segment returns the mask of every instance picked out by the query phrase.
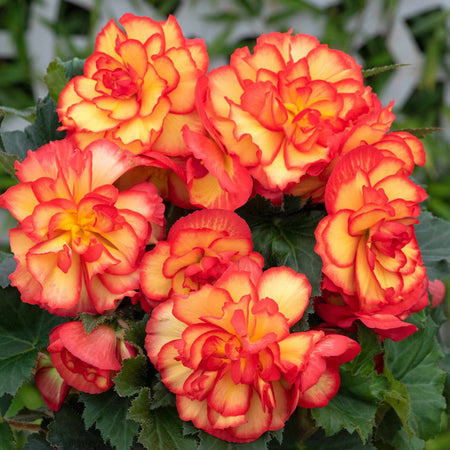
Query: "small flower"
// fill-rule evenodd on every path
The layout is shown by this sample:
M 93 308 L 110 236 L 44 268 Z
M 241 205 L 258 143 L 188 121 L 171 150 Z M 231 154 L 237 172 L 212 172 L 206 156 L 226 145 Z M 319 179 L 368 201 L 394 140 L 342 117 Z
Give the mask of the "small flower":
M 201 130 L 201 123 L 195 108 L 195 90 L 197 79 L 207 71 L 208 57 L 204 42 L 199 39 L 185 39 L 175 18 L 171 16 L 165 21 L 157 22 L 147 17 L 138 17 L 128 13 L 122 16 L 119 21 L 124 31 L 111 19 L 97 37 L 94 52 L 87 60 L 84 67 L 84 75 L 73 78 L 61 92 L 58 111 L 63 127 L 80 148 L 99 138 L 108 138 L 136 155 L 150 149 L 172 156 L 183 154 L 185 150 L 181 129 L 186 123 L 194 130 Z
M 406 337 L 416 330 L 415 326 L 401 321 L 411 313 L 424 308 L 428 302 L 426 294 L 427 279 L 419 248 L 415 237 L 414 226 L 421 211 L 418 203 L 426 198 L 426 192 L 410 180 L 405 173 L 405 161 L 372 146 L 362 146 L 346 154 L 337 164 L 328 182 L 325 193 L 325 203 L 328 214 L 318 225 L 315 234 L 317 242 L 315 250 L 322 258 L 324 278 L 322 287 L 324 292 L 323 298 L 316 301 L 316 311 L 328 322 L 346 328 L 351 326 L 354 320 L 359 319 L 367 326 L 383 336 L 398 340 Z
M 337 366 L 355 357 L 360 349 L 357 343 L 343 336 L 327 335 L 321 330 L 290 334 L 289 328 L 301 318 L 307 306 L 311 288 L 305 276 L 285 267 L 267 269 L 266 273 L 254 264 L 245 270 L 232 265 L 214 285 L 205 285 L 198 290 L 187 295 L 175 295 L 155 308 L 148 323 L 145 347 L 152 362 L 161 373 L 162 381 L 176 396 L 177 407 L 182 420 L 192 420 L 195 426 L 217 437 L 232 442 L 251 442 L 266 431 L 281 429 L 298 404 L 306 407 L 325 406 L 338 390 L 340 380 Z
M 126 296 L 133 296 L 139 287 L 138 268 L 147 243 L 152 236 L 152 222 L 158 231 L 164 224 L 164 207 L 155 187 L 149 183 L 141 183 L 128 190 L 120 192 L 111 184 L 135 165 L 130 153 L 119 149 L 116 145 L 105 140 L 95 141 L 83 151 L 74 148 L 68 140 L 51 142 L 32 153 L 21 163 L 16 163 L 17 175 L 21 183 L 13 187 L 0 197 L 0 205 L 8 209 L 19 222 L 19 227 L 10 230 L 10 245 L 18 265 L 16 271 L 10 275 L 11 283 L 20 290 L 24 302 L 39 305 L 53 313 L 66 316 L 75 315 L 79 312 L 102 313 L 115 309 L 118 301 Z
M 58 411 L 63 403 L 70 389 L 70 387 L 60 375 L 54 366 L 49 355 L 40 352 L 38 358 L 34 381 L 45 402 L 53 411 Z
M 147 297 L 156 301 L 164 301 L 174 293 L 185 294 L 197 290 L 205 284 L 213 284 L 233 262 L 247 256 L 260 267 L 264 266 L 262 255 L 252 251 L 251 231 L 246 222 L 235 213 L 230 211 L 212 209 L 197 211 L 180 219 L 171 227 L 166 241 L 161 241 L 143 257 L 140 272 L 141 289 Z
M 113 386 L 113 379 L 121 369 L 122 361 L 127 358 L 136 356 L 136 349 L 128 343 L 118 338 L 113 329 L 106 325 L 100 324 L 87 335 L 82 322 L 66 322 L 54 328 L 50 334 L 50 344 L 47 349 L 50 353 L 52 363 L 67 384 L 81 391 L 93 394 L 104 392 Z

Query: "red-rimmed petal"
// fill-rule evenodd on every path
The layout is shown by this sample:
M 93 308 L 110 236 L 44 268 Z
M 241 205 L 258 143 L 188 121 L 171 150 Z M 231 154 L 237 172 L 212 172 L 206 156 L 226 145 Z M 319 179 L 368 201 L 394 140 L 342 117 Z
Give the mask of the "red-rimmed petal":
M 277 303 L 280 313 L 286 317 L 288 325 L 291 326 L 297 322 L 302 316 L 308 304 L 311 291 L 311 287 L 309 282 L 304 274 L 300 274 L 289 268 L 286 267 L 270 268 L 264 272 L 258 284 L 258 294 L 260 299 L 267 297 L 271 298 Z

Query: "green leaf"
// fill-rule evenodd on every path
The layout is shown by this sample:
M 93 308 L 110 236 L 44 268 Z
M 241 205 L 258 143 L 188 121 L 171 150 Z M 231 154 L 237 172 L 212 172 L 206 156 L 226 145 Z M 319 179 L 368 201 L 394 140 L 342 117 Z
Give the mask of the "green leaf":
M 393 65 L 389 65 L 378 67 L 367 69 L 362 70 L 362 74 L 364 78 L 368 78 L 372 76 L 376 75 L 399 68 L 400 67 L 409 66 L 409 64 L 391 64 Z
M 26 157 L 28 150 L 34 150 L 51 141 L 61 139 L 65 136 L 64 132 L 57 131 L 59 124 L 59 119 L 56 110 L 56 104 L 49 96 L 46 99 L 38 101 L 36 109 L 36 119 L 32 125 L 26 127 L 24 131 L 20 131 L 0 132 L 0 138 L 2 142 L 5 153 L 9 155 L 14 155 L 21 161 Z
M 361 352 L 355 359 L 341 366 L 340 370 L 341 382 L 339 392 L 325 408 L 313 408 L 312 413 L 317 425 L 323 428 L 327 436 L 333 435 L 344 429 L 351 434 L 356 431 L 362 440 L 366 441 L 371 433 L 375 424 L 375 417 L 378 406 L 383 399 L 383 395 L 387 385 L 386 379 L 382 376 L 377 374 L 374 369 L 374 356 L 382 352 L 381 346 L 377 336 L 361 324 L 358 331 L 358 341 L 361 346 Z
M 4 106 L 0 106 L 0 115 L 13 115 L 21 118 L 30 122 L 34 122 L 36 114 L 36 109 L 34 106 L 21 110 Z
M 47 440 L 44 434 L 42 432 L 38 434 L 34 433 L 29 435 L 27 440 L 22 450 L 54 450 L 54 448 Z
M 145 329 L 150 316 L 149 314 L 145 314 L 141 321 L 136 321 L 129 323 L 130 328 L 125 332 L 124 340 L 131 343 L 143 348 L 144 346 L 146 335 Z
M 118 450 L 129 450 L 132 444 L 134 436 L 138 433 L 138 424 L 132 421 L 127 419 L 127 413 L 131 403 L 129 398 L 123 398 L 118 396 L 114 391 L 111 390 L 104 393 L 94 395 L 82 393 L 79 400 L 84 403 L 85 408 L 82 416 L 87 427 L 95 426 L 100 432 L 105 442 L 107 441 Z
M 430 280 L 439 279 L 444 279 L 450 276 L 450 270 L 449 266 L 450 256 L 450 222 L 436 217 L 428 212 L 423 212 L 419 217 L 419 223 L 415 225 L 416 235 L 423 261 L 427 269 L 427 274 Z
M 327 436 L 323 430 L 320 430 L 304 442 L 305 450 L 341 450 L 345 449 L 350 450 L 376 450 L 376 447 L 369 443 L 365 444 L 362 442 L 360 436 L 356 433 L 350 434 L 344 430 L 330 437 Z
M 115 386 L 113 387 L 119 396 L 131 396 L 140 392 L 141 388 L 146 385 L 148 377 L 148 365 L 147 358 L 142 355 L 132 358 L 128 358 L 123 361 L 121 370 L 114 379 Z
M 424 137 L 437 131 L 441 131 L 442 129 L 443 128 L 435 127 L 424 127 L 422 128 L 409 128 L 403 129 L 400 131 L 405 131 L 420 139 L 424 138 Z
M 261 437 L 254 441 L 249 443 L 240 444 L 236 443 L 232 443 L 216 438 L 202 431 L 199 434 L 200 442 L 197 450 L 208 450 L 212 449 L 217 450 L 266 450 L 268 442 L 273 438 L 269 433 L 264 433 Z
M 8 423 L 0 418 L 0 446 L 1 450 L 16 450 L 17 448 L 15 440 L 11 429 Z
M 344 429 L 351 434 L 356 431 L 364 442 L 371 433 L 375 422 L 375 415 L 377 407 L 373 402 L 356 397 L 351 391 L 341 388 L 336 396 L 334 396 L 326 407 L 312 409 L 312 415 L 318 425 L 324 429 L 327 436 L 335 434 Z
M 151 410 L 150 389 L 145 387 L 134 400 L 128 414 L 128 418 L 137 422 L 141 425 L 141 431 L 139 437 L 139 442 L 147 448 L 154 450 L 196 450 L 197 446 L 194 439 L 183 435 L 183 423 L 180 419 L 175 408 L 160 408 L 156 410 Z
M 300 273 L 304 273 L 307 277 L 312 286 L 312 296 L 320 294 L 320 286 L 322 263 L 321 258 L 313 251 L 316 244 L 314 232 L 319 222 L 325 215 L 325 210 L 312 210 L 307 208 L 301 209 L 300 200 L 288 197 L 283 209 L 271 207 L 269 201 L 263 201 L 259 198 L 252 201 L 238 212 L 248 223 L 252 231 L 252 238 L 254 246 L 254 250 L 262 254 L 265 260 L 266 267 L 287 266 Z
M 84 71 L 84 66 L 86 59 L 80 59 L 76 57 L 74 57 L 74 58 L 68 61 L 59 62 L 63 65 L 65 72 L 65 76 L 68 81 L 76 76 L 83 75 Z
M 3 416 L 4 416 L 6 412 L 9 408 L 12 400 L 13 398 L 10 394 L 6 394 L 0 397 L 0 415 Z
M 114 321 L 115 319 L 114 315 L 110 315 L 106 314 L 102 315 L 96 315 L 88 313 L 80 313 L 79 316 L 80 317 L 87 335 L 97 326 L 101 324 L 108 324 Z
M 426 440 L 432 438 L 439 432 L 441 415 L 445 407 L 445 400 L 442 394 L 445 380 L 445 373 L 437 367 L 442 357 L 442 353 L 436 338 L 437 326 L 425 312 L 414 314 L 413 318 L 407 319 L 419 326 L 419 330 L 409 337 L 399 342 L 385 341 L 385 363 L 393 378 L 404 385 L 411 401 L 410 411 L 408 417 L 408 424 L 420 439 Z
M 151 404 L 150 408 L 153 410 L 162 407 L 176 407 L 176 402 L 175 395 L 167 389 L 163 382 L 158 380 L 152 387 L 152 397 Z
M 60 410 L 56 412 L 54 420 L 49 426 L 49 430 L 47 438 L 51 445 L 61 450 L 111 450 L 110 446 L 104 443 L 98 431 L 92 428 L 86 431 L 81 415 L 67 404 L 63 404 Z
M 66 85 L 68 80 L 65 75 L 65 71 L 64 66 L 58 58 L 49 64 L 47 68 L 47 72 L 44 78 L 49 91 L 51 97 L 55 103 L 58 103 L 60 93 Z
M 35 305 L 29 305 L 21 302 L 17 290 L 12 288 L 3 289 L 2 312 L 0 316 L 0 395 L 6 393 L 15 394 L 25 379 L 29 377 L 37 359 L 39 348 L 48 346 L 48 336 L 53 327 L 67 320 L 53 315 Z
M 15 270 L 17 265 L 12 254 L 0 251 L 0 287 L 4 289 L 10 284 L 9 275 Z

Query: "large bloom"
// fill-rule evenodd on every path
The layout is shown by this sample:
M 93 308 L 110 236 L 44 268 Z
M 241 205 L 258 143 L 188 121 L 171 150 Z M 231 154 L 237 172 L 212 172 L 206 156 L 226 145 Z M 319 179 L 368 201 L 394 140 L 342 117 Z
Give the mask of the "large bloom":
M 198 98 L 208 119 L 205 123 L 206 128 L 219 139 L 228 153 L 238 156 L 240 163 L 246 167 L 257 182 L 255 186 L 256 192 L 276 200 L 282 192 L 288 192 L 307 175 L 318 176 L 332 159 L 353 127 L 362 127 L 366 119 L 371 127 L 383 122 L 383 132 L 386 132 L 392 120 L 389 107 L 386 113 L 369 87 L 364 86 L 360 68 L 349 55 L 320 44 L 313 36 L 270 33 L 259 38 L 252 54 L 245 48 L 237 49 L 231 56 L 230 65 L 211 70 L 206 79 L 200 80 Z
M 244 257 L 249 257 L 262 268 L 264 263 L 262 256 L 252 251 L 253 247 L 250 229 L 245 221 L 234 212 L 221 210 L 201 210 L 179 219 L 171 228 L 166 241 L 159 241 L 153 249 L 145 254 L 140 269 L 141 289 L 148 298 L 157 301 L 163 301 L 174 293 L 185 294 L 198 289 L 205 284 L 213 284 L 225 271 L 232 263 Z
M 51 142 L 30 154 L 22 163 L 16 163 L 17 176 L 21 183 L 11 188 L 0 197 L 0 205 L 8 209 L 19 222 L 19 227 L 10 230 L 10 245 L 18 265 L 10 277 L 13 285 L 20 290 L 24 302 L 39 305 L 53 313 L 61 315 L 75 315 L 79 312 L 102 313 L 115 308 L 118 300 L 134 294 L 139 285 L 138 267 L 152 232 L 151 221 L 160 227 L 164 225 L 164 207 L 155 187 L 149 183 L 139 184 L 128 190 L 120 192 L 111 184 L 120 176 L 135 165 L 132 155 L 106 140 L 96 141 L 83 151 L 74 148 L 68 140 Z
M 297 405 L 308 407 L 325 406 L 336 393 L 340 383 L 338 365 L 355 357 L 360 349 L 357 343 L 346 337 L 338 335 L 326 335 L 321 331 L 310 331 L 290 334 L 289 328 L 301 318 L 307 306 L 311 288 L 305 276 L 285 267 L 272 268 L 263 273 L 256 265 L 246 270 L 231 266 L 214 285 L 206 285 L 187 296 L 175 295 L 155 308 L 148 323 L 145 347 L 152 362 L 161 373 L 162 381 L 176 396 L 177 407 L 182 420 L 192 420 L 195 426 L 217 437 L 233 442 L 250 442 L 266 431 L 281 429 Z
M 325 193 L 325 203 L 328 214 L 319 224 L 315 232 L 317 243 L 315 250 L 323 259 L 324 286 L 325 296 L 316 306 L 318 313 L 329 322 L 348 327 L 356 318 L 383 335 L 399 340 L 414 332 L 416 328 L 400 321 L 412 312 L 423 308 L 427 303 L 426 289 L 427 281 L 425 270 L 415 236 L 414 225 L 420 212 L 419 203 L 427 197 L 425 191 L 410 180 L 405 174 L 405 162 L 375 147 L 363 146 L 348 153 L 336 166 L 328 182 Z
M 130 344 L 117 337 L 113 329 L 106 325 L 100 324 L 87 334 L 82 323 L 77 321 L 65 323 L 54 328 L 50 334 L 50 344 L 47 349 L 50 353 L 51 361 L 61 377 L 67 384 L 81 391 L 93 394 L 104 392 L 113 386 L 113 379 L 121 369 L 122 361 L 127 358 L 136 356 L 136 349 Z
M 175 18 L 171 15 L 166 21 L 156 22 L 150 18 L 125 14 L 119 21 L 124 31 L 111 19 L 96 39 L 95 51 L 87 60 L 84 67 L 84 76 L 74 77 L 61 92 L 58 113 L 63 126 L 81 149 L 96 139 L 105 137 L 136 154 L 152 149 L 173 156 L 185 153 L 185 147 L 180 129 L 187 123 L 192 130 L 201 130 L 201 124 L 195 109 L 195 90 L 197 79 L 207 71 L 208 59 L 204 42 L 199 39 L 185 39 Z

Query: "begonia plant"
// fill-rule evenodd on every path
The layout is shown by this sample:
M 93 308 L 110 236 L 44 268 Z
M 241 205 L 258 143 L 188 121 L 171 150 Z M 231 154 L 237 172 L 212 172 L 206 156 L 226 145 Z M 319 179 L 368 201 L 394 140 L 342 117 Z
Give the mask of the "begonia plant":
M 0 196 L 0 206 L 9 211 L 16 222 L 9 231 L 10 249 L 0 252 L 0 279 L 3 295 L 0 306 L 0 440 L 8 448 L 41 449 L 227 449 L 348 448 L 419 449 L 439 433 L 445 412 L 446 345 L 438 330 L 445 320 L 443 280 L 450 278 L 450 224 L 426 212 L 427 189 L 414 181 L 414 168 L 425 164 L 427 153 L 414 130 L 396 130 L 392 102 L 383 106 L 353 57 L 304 34 L 270 32 L 259 37 L 254 49 L 236 48 L 227 64 L 208 71 L 208 50 L 202 38 L 186 39 L 175 17 L 160 22 L 126 13 L 117 23 L 111 19 L 97 37 L 94 52 L 84 61 L 52 62 L 46 75 L 50 94 L 38 102 L 34 122 L 23 131 L 1 131 L 0 163 L 17 183 Z M 38 404 L 31 407 L 23 398 L 27 388 L 37 394 Z

